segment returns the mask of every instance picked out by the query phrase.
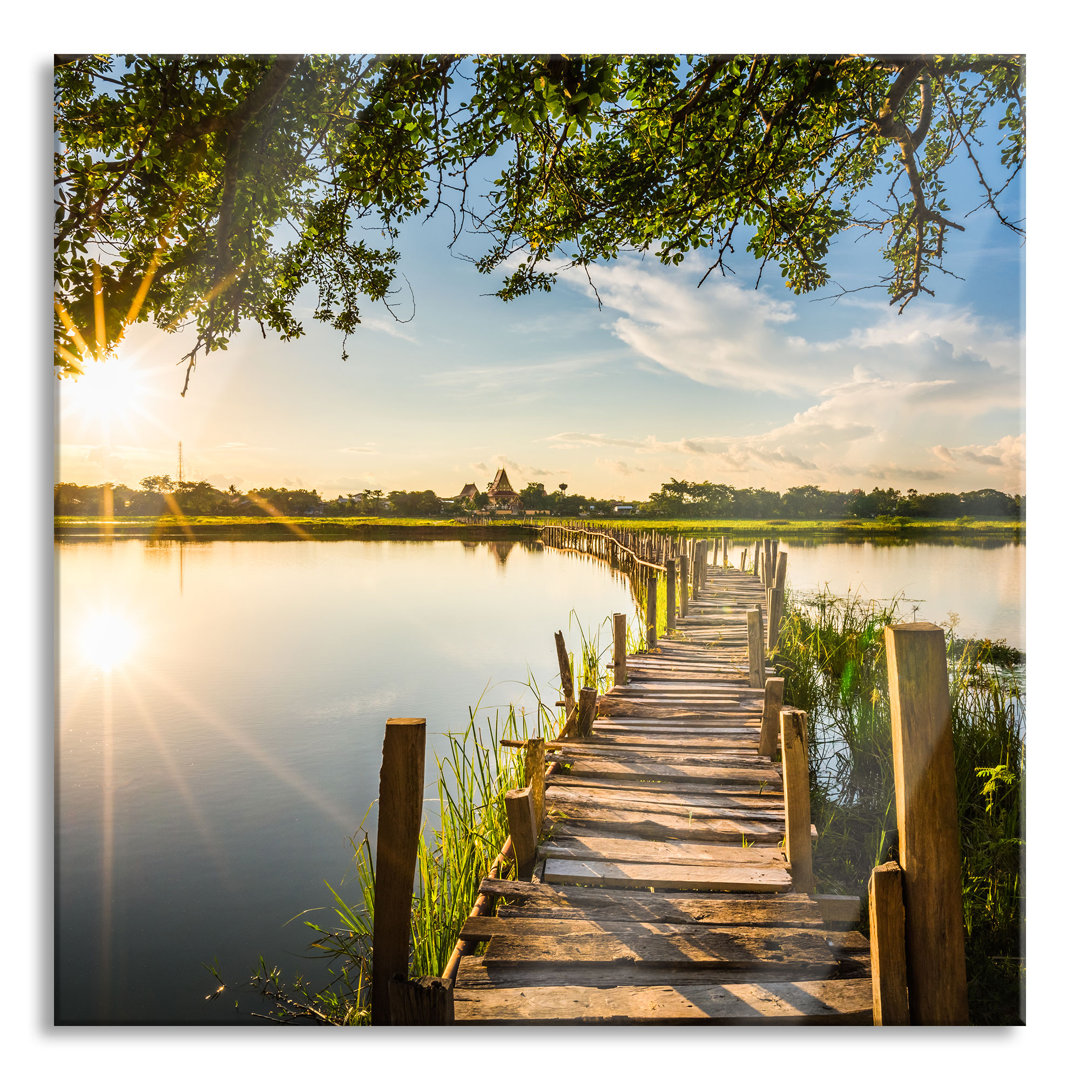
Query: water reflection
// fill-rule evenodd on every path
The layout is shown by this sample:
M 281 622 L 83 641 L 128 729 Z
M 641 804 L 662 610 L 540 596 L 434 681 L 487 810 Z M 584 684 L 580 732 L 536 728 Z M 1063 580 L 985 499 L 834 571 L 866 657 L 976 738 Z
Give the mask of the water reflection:
M 109 672 L 129 661 L 136 650 L 140 637 L 140 632 L 133 618 L 129 613 L 113 609 L 104 609 L 88 614 L 78 632 L 81 653 L 85 661 L 100 671 Z

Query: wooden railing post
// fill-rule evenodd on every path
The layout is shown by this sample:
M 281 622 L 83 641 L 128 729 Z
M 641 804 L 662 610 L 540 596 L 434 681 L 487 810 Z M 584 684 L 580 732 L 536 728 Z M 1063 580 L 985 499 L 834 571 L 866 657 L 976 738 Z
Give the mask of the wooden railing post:
M 396 974 L 408 975 L 411 914 L 415 868 L 422 816 L 426 721 L 420 718 L 391 718 L 386 723 L 380 776 L 372 939 L 372 1023 L 378 1025 L 391 1024 L 389 980 Z
M 930 622 L 887 626 L 885 633 L 889 684 L 900 864 L 902 871 L 909 1000 L 912 1023 L 923 1025 L 951 1025 L 968 1023 L 956 783 L 944 631 Z
M 771 587 L 767 592 L 767 627 L 768 631 L 767 650 L 770 654 L 775 650 L 778 640 L 780 623 L 782 618 L 783 600 L 783 591 Z
M 651 650 L 656 648 L 657 642 L 657 584 L 655 571 L 650 570 L 647 577 L 646 608 L 647 648 Z
M 430 976 L 410 980 L 399 972 L 391 977 L 389 988 L 390 1024 L 395 1025 L 449 1025 L 454 1023 L 454 1000 L 451 980 Z
M 869 888 L 869 913 L 871 956 L 871 976 L 874 1024 L 880 1026 L 910 1024 L 907 983 L 905 939 L 905 919 L 902 892 L 902 871 L 898 863 L 892 861 L 873 868 Z
M 518 880 L 529 880 L 532 875 L 536 852 L 537 829 L 531 788 L 525 788 L 508 790 L 504 796 L 510 837 L 513 845 Z
M 626 614 L 616 612 L 613 616 L 613 671 L 614 685 L 619 686 L 625 685 L 627 680 L 626 639 Z
M 748 683 L 751 688 L 759 689 L 765 686 L 765 661 L 761 611 L 755 607 L 747 610 L 748 671 Z
M 728 538 L 726 535 L 721 538 L 721 567 L 726 568 L 728 564 Z
M 770 759 L 775 756 L 778 746 L 781 707 L 783 699 L 784 681 L 783 677 L 770 677 L 765 680 L 765 690 L 762 720 L 759 737 L 759 754 Z
M 785 854 L 791 866 L 793 892 L 813 893 L 813 885 L 806 713 L 801 710 L 786 708 L 780 712 L 785 814 Z
M 564 728 L 567 732 L 574 732 L 576 724 L 576 712 L 574 683 L 572 666 L 565 645 L 561 631 L 557 631 L 554 635 L 560 674 L 565 719 Z
M 545 741 L 541 738 L 527 739 L 525 746 L 525 771 L 526 783 L 532 793 L 535 819 L 538 830 L 544 819 L 545 811 L 545 794 L 544 790 L 545 770 Z
M 586 737 L 591 734 L 592 727 L 596 717 L 597 709 L 596 699 L 598 694 L 595 688 L 587 687 L 581 687 L 578 712 L 577 734 L 581 737 Z
M 679 555 L 679 617 L 684 618 L 687 614 L 689 599 L 689 557 L 685 554 Z
M 672 558 L 668 558 L 665 563 L 666 583 L 667 627 L 668 634 L 676 628 L 678 620 L 677 602 L 676 561 Z
M 772 587 L 779 590 L 782 596 L 786 583 L 786 573 L 788 552 L 778 552 L 775 566 Z

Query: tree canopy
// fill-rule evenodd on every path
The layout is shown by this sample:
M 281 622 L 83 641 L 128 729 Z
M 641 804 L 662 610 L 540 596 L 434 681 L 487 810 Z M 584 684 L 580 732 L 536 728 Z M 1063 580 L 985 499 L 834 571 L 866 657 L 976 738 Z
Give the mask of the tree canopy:
M 879 281 L 901 310 L 947 272 L 947 241 L 965 213 L 988 208 L 1009 231 L 1023 228 L 1004 211 L 1002 194 L 1021 172 L 1025 157 L 1025 66 L 1020 56 L 746 55 L 360 56 L 58 55 L 55 66 L 54 367 L 59 375 L 77 375 L 87 359 L 107 357 L 133 322 L 151 321 L 168 332 L 194 324 L 195 344 L 186 354 L 189 377 L 198 354 L 224 348 L 246 319 L 286 340 L 304 333 L 296 300 L 305 283 L 318 289 L 314 316 L 348 336 L 360 323 L 362 299 L 398 304 L 397 231 L 407 218 L 449 211 L 451 246 L 467 231 L 486 236 L 484 253 L 472 256 L 480 272 L 504 274 L 498 295 L 507 300 L 550 287 L 561 267 L 591 265 L 628 251 L 649 252 L 670 265 L 701 249 L 724 274 L 739 243 L 763 266 L 774 262 L 794 293 L 815 291 L 829 282 L 829 244 L 852 227 L 878 235 L 885 268 Z M 950 205 L 949 165 L 968 163 L 983 195 L 976 208 Z

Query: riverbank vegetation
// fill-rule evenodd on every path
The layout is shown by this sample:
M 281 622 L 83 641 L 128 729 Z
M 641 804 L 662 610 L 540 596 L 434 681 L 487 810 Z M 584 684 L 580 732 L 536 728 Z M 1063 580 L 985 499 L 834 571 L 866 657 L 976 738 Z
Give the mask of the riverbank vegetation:
M 785 677 L 785 701 L 807 711 L 809 730 L 812 816 L 820 834 L 813 857 L 818 892 L 863 896 L 863 931 L 868 929 L 865 899 L 872 867 L 895 856 L 897 844 L 890 715 L 884 629 L 898 618 L 902 597 L 885 604 L 826 593 L 788 606 L 780 632 L 778 672 Z M 962 640 L 947 632 L 953 734 L 961 844 L 963 904 L 971 1022 L 996 1025 L 1022 1023 L 1024 965 L 1023 884 L 1025 749 L 1025 694 L 1022 655 L 1002 642 Z

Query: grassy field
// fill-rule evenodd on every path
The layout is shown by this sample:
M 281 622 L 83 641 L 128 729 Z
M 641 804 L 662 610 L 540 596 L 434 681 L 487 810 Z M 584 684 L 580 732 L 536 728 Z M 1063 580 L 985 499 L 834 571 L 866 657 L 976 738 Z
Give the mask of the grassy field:
M 634 518 L 596 519 L 505 519 L 482 523 L 464 523 L 445 518 L 240 516 L 180 517 L 165 515 L 158 517 L 125 517 L 108 520 L 88 517 L 58 517 L 53 520 L 56 536 L 158 536 L 165 538 L 258 535 L 290 533 L 318 538 L 389 538 L 415 531 L 420 539 L 425 534 L 467 537 L 469 530 L 505 530 L 520 533 L 534 530 L 543 523 L 585 528 L 613 528 L 755 538 L 774 535 L 838 538 L 902 537 L 908 540 L 934 536 L 1024 538 L 1026 522 L 1000 519 L 905 520 L 893 519 L 817 521 L 759 520 L 661 520 Z
M 780 519 L 758 520 L 703 520 L 697 519 L 669 520 L 629 518 L 623 519 L 583 520 L 565 523 L 594 527 L 615 527 L 635 530 L 653 530 L 714 535 L 721 534 L 756 537 L 781 534 L 787 536 L 795 534 L 860 536 L 889 535 L 917 536 L 944 533 L 963 535 L 980 534 L 1002 535 L 1025 534 L 1025 522 L 1005 519 L 927 519 L 923 520 L 893 519 L 806 521 Z

